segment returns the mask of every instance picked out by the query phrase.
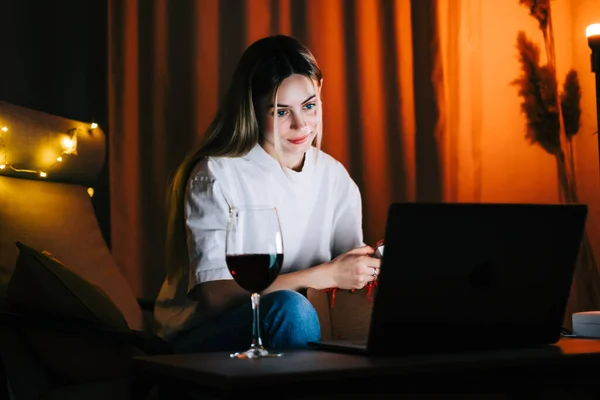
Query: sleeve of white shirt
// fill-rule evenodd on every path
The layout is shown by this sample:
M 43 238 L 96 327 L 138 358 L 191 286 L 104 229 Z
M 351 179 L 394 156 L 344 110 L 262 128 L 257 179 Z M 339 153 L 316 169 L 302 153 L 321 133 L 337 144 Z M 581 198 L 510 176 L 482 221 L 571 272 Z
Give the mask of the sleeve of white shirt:
M 363 245 L 362 214 L 362 202 L 359 188 L 349 175 L 343 166 L 340 175 L 340 182 L 341 190 L 337 191 L 339 195 L 335 212 L 333 235 L 332 258 L 338 257 L 337 256 L 352 249 Z
M 189 286 L 188 291 L 198 284 L 218 280 L 228 280 L 232 278 L 225 261 L 225 247 L 226 227 L 228 216 L 229 206 L 217 180 L 208 172 L 207 174 L 198 174 L 189 180 L 185 201 L 185 215 L 187 234 L 188 252 L 190 264 Z

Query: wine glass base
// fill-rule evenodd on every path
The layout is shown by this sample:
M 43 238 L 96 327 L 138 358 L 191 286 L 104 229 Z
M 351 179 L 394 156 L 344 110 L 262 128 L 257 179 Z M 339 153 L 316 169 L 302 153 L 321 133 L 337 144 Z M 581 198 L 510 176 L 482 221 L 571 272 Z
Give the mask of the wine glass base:
M 262 347 L 257 347 L 251 348 L 244 352 L 237 352 L 229 355 L 232 358 L 244 359 L 267 358 L 274 358 L 279 357 L 283 355 L 283 353 L 271 353 L 269 352 L 261 346 Z

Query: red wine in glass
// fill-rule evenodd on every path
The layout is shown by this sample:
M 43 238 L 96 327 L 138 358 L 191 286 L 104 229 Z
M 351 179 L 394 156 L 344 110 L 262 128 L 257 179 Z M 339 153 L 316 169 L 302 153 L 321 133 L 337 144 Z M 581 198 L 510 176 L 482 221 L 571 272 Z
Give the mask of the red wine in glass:
M 269 287 L 277 277 L 281 269 L 283 261 L 283 245 L 280 224 L 276 209 L 272 207 L 253 206 L 255 207 L 234 207 L 230 209 L 226 235 L 226 263 L 231 274 L 236 283 L 251 294 L 251 298 L 253 313 L 253 339 L 250 347 L 247 351 L 231 354 L 231 358 L 246 358 L 279 357 L 281 353 L 270 353 L 263 347 L 260 332 L 260 322 L 259 309 L 260 293 Z
M 283 260 L 283 254 L 245 254 L 241 255 L 226 255 L 226 261 L 230 272 L 239 286 L 251 293 L 258 293 L 264 290 L 270 286 L 279 274 Z

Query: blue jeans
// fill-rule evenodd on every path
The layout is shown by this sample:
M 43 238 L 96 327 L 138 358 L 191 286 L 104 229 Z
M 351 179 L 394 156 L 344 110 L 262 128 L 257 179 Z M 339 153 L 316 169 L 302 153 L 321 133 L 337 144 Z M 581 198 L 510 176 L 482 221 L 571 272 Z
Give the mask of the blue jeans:
M 261 296 L 259 308 L 261 323 L 261 336 L 263 344 L 267 349 L 281 350 L 307 348 L 307 342 L 320 340 L 320 327 L 318 317 L 315 309 L 305 296 L 297 292 L 288 290 L 282 290 Z M 215 320 L 211 320 L 176 338 L 172 341 L 172 345 L 176 352 L 181 353 L 221 351 L 245 351 L 250 347 L 252 340 L 252 331 L 253 315 L 250 301 L 242 306 L 226 313 Z

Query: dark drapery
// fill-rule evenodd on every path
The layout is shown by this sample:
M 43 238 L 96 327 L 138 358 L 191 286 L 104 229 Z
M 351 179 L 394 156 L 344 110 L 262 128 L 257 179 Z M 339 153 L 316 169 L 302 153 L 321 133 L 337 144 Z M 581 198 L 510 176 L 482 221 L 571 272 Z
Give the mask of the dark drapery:
M 138 296 L 151 297 L 156 295 L 164 275 L 165 196 L 170 175 L 187 152 L 199 142 L 216 109 L 238 59 L 245 47 L 260 37 L 277 33 L 291 34 L 307 44 L 315 55 L 324 73 L 324 132 L 323 149 L 343 163 L 359 186 L 363 195 L 365 241 L 370 244 L 383 237 L 388 204 L 393 201 L 412 200 L 440 201 L 443 196 L 436 130 L 438 111 L 432 75 L 438 61 L 437 0 L 393 0 L 373 1 L 351 0 L 178 0 L 109 0 L 109 112 L 112 252 Z

